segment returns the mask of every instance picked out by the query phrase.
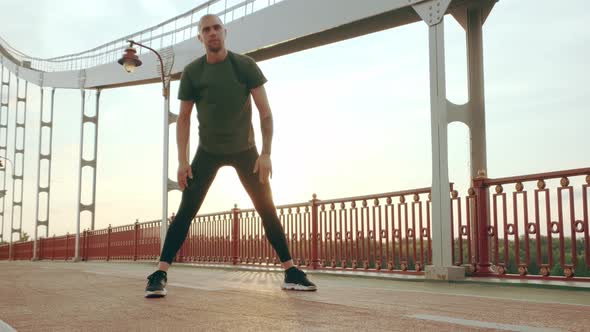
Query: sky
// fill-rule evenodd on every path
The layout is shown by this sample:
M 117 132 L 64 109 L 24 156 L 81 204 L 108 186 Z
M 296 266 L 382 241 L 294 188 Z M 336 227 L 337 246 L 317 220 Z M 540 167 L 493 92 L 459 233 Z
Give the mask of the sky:
M 315 193 L 322 199 L 364 195 L 431 186 L 431 156 L 428 45 L 428 31 L 425 23 L 412 24 L 264 61 L 259 64 L 268 80 L 266 87 L 274 118 L 272 193 L 277 205 L 309 201 Z M 549 2 L 543 5 L 534 0 L 503 0 L 498 2 L 484 25 L 484 66 L 488 161 L 488 177 L 499 177 L 584 167 L 590 166 L 587 132 L 589 121 L 587 98 L 590 94 L 590 43 L 585 0 L 568 1 L 568 10 L 559 10 Z M 162 104 L 160 84 L 103 90 L 99 117 L 96 204 L 96 229 L 159 218 L 161 214 Z M 195 7 L 200 2 L 142 0 L 85 2 L 69 0 L 43 1 L 3 0 L 0 6 L 0 36 L 21 52 L 37 57 L 51 57 L 82 51 L 156 24 Z M 49 236 L 75 232 L 80 140 L 80 91 L 57 89 L 54 119 Z M 29 88 L 25 150 L 23 205 L 23 231 L 33 235 L 35 217 L 40 108 L 39 88 L 31 84 Z M 451 16 L 445 18 L 445 43 L 448 99 L 456 105 L 467 102 L 467 79 L 465 33 Z M 199 214 L 229 210 L 236 204 L 243 208 L 253 207 L 233 169 L 226 167 L 220 170 Z M 469 183 L 469 131 L 463 124 L 451 123 L 449 127 L 449 177 L 464 195 Z M 4 240 L 8 239 L 11 216 L 12 183 L 8 180 L 5 207 Z M 175 131 L 170 127 L 170 177 L 174 180 L 177 166 Z M 91 201 L 91 177 L 84 173 L 82 202 Z M 169 194 L 169 214 L 176 211 L 180 200 L 180 191 Z M 197 147 L 196 119 L 192 118 L 191 155 Z M 14 130 L 8 130 L 9 157 L 13 156 Z M 87 108 L 94 108 L 95 91 L 86 93 Z M 89 214 L 83 213 L 81 228 L 90 228 Z M 253 117 L 259 149 L 261 141 L 258 119 Z M 46 88 L 44 102 L 47 113 L 50 92 Z M 180 103 L 172 99 L 171 109 L 176 113 Z M 179 82 L 172 82 L 172 96 L 176 95 Z M 14 126 L 14 111 L 7 120 Z

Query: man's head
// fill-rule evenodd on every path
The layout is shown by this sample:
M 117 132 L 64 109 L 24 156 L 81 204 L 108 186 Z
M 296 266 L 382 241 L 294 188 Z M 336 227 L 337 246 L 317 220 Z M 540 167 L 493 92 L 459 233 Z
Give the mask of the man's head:
M 203 43 L 207 51 L 207 52 L 211 52 L 216 53 L 224 49 L 225 45 L 226 30 L 223 24 L 218 16 L 213 14 L 209 14 L 202 16 L 198 24 L 199 32 L 198 39 Z

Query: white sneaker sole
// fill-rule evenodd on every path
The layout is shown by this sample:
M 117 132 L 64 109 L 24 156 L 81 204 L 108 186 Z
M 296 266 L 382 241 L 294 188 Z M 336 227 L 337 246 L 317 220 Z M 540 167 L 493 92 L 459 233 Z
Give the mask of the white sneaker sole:
M 281 287 L 281 289 L 286 290 L 305 291 L 316 291 L 318 287 L 314 286 L 306 286 L 298 284 L 286 283 L 284 283 Z
M 146 291 L 145 297 L 148 298 L 154 298 L 163 297 L 167 295 L 167 293 L 166 289 L 164 289 L 160 291 Z

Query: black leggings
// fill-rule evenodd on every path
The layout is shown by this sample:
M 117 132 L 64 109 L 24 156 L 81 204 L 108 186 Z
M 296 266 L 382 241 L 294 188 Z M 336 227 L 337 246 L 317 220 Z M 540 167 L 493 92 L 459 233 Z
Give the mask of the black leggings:
M 200 208 L 219 168 L 223 166 L 231 166 L 236 169 L 241 182 L 249 195 L 256 209 L 262 220 L 266 235 L 282 263 L 291 259 L 283 228 L 280 223 L 272 197 L 271 187 L 269 183 L 264 184 L 260 183 L 258 173 L 252 173 L 259 154 L 255 147 L 245 151 L 229 155 L 219 155 L 210 153 L 199 148 L 191 164 L 193 179 L 188 178 L 188 185 L 182 193 L 182 199 L 177 213 L 167 232 L 160 260 L 171 264 L 176 254 L 186 238 L 191 222 Z

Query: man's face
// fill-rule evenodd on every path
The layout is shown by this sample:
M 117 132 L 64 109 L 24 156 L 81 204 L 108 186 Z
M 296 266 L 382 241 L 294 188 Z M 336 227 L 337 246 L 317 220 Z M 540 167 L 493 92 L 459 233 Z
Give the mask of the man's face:
M 201 26 L 198 38 L 205 46 L 208 51 L 216 53 L 224 48 L 224 43 L 225 39 L 226 31 L 221 21 L 216 17 L 204 17 L 201 22 Z

